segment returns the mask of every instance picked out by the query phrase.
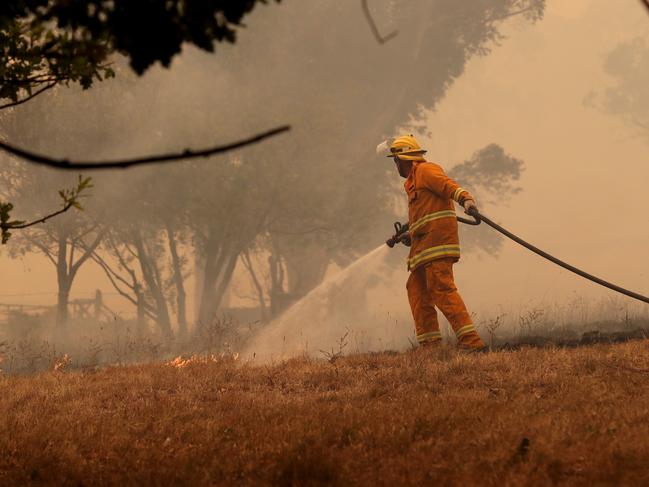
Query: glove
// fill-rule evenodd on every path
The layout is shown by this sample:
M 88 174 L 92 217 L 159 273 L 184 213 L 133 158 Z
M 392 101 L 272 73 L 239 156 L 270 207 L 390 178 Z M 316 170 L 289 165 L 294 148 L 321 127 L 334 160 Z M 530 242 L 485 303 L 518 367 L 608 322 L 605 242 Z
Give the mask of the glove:
M 470 199 L 467 199 L 464 203 L 464 207 L 465 213 L 470 215 L 470 211 L 473 207 L 474 208 L 477 210 L 477 206 L 474 200 Z

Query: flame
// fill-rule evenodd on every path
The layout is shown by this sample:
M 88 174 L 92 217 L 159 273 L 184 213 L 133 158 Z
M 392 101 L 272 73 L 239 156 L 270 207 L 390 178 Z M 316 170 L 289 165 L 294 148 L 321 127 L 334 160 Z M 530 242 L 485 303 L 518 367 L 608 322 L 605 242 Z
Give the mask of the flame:
M 239 353 L 228 353 L 224 352 L 219 355 L 213 354 L 203 356 L 199 355 L 193 355 L 189 357 L 184 357 L 181 355 L 165 364 L 177 368 L 183 368 L 192 364 L 202 364 L 217 363 L 221 361 L 229 359 L 235 361 L 239 359 Z
M 61 371 L 65 369 L 72 361 L 68 354 L 66 353 L 65 355 L 54 364 L 53 370 L 56 371 Z

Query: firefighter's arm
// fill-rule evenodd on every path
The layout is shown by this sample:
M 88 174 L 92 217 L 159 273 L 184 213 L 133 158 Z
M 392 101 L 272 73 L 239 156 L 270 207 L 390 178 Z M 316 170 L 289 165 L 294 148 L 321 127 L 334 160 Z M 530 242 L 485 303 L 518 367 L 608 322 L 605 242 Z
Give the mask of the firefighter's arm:
M 451 178 L 447 176 L 441 167 L 435 164 L 430 163 L 422 165 L 418 168 L 418 176 L 420 176 L 420 184 L 425 188 L 444 198 L 452 199 L 467 210 L 467 204 L 475 206 L 475 200 L 468 190 L 461 187 Z
M 407 247 L 409 247 L 412 245 L 412 241 L 410 232 L 408 231 L 406 231 L 401 237 L 400 239 L 401 243 Z
M 466 198 L 463 205 L 466 214 L 471 214 L 471 209 L 473 208 L 477 209 L 477 204 L 476 206 L 475 200 Z
M 401 232 L 398 236 L 398 238 L 399 242 L 408 247 L 410 247 L 412 243 L 411 236 L 411 235 L 409 231 L 410 222 L 407 222 L 401 226 Z
M 396 232 L 391 238 L 386 241 L 386 244 L 392 249 L 396 244 L 401 243 L 407 246 L 411 246 L 411 237 L 409 231 L 409 223 L 401 224 L 400 222 L 396 222 L 394 226 Z

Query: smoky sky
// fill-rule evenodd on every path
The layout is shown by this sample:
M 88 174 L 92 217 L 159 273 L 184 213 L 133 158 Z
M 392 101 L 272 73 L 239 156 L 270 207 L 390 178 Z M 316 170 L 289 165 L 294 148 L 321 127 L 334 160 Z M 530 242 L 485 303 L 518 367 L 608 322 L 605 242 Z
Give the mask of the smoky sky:
M 464 72 L 450 87 L 433 109 L 409 113 L 417 118 L 421 141 L 431 159 L 450 169 L 470 157 L 473 152 L 494 142 L 525 162 L 525 171 L 518 184 L 523 190 L 506 202 L 490 201 L 484 208 L 485 213 L 538 246 L 593 273 L 643 293 L 649 292 L 649 235 L 642 214 L 646 204 L 646 183 L 649 179 L 649 145 L 618 118 L 584 102 L 590 92 L 604 91 L 611 81 L 604 71 L 605 56 L 621 42 L 648 33 L 649 19 L 636 3 L 599 0 L 566 2 L 549 0 L 545 18 L 533 26 L 513 18 L 504 29 L 506 36 L 487 56 L 470 59 Z M 358 110 L 336 101 L 335 85 L 346 81 L 345 71 L 332 71 L 318 78 L 303 63 L 291 62 L 273 66 L 273 58 L 283 45 L 274 43 L 263 65 L 246 67 L 240 75 L 246 79 L 239 94 L 224 92 L 231 86 L 233 74 L 221 68 L 238 53 L 236 48 L 224 47 L 214 58 L 189 48 L 175 60 L 170 71 L 154 69 L 139 80 L 125 72 L 124 77 L 132 86 L 128 110 L 103 114 L 103 130 L 95 132 L 88 146 L 71 153 L 51 142 L 55 155 L 113 157 L 208 145 L 217 133 L 226 140 L 290 120 L 291 107 L 309 103 L 309 90 L 320 89 L 332 94 L 330 105 L 309 107 L 313 144 L 299 145 L 303 152 L 331 150 L 330 158 L 337 157 L 336 140 L 344 137 L 345 127 L 363 125 L 356 143 L 372 149 L 385 136 L 376 120 L 381 109 Z M 464 257 L 456 272 L 459 284 L 471 310 L 489 312 L 502 307 L 524 307 L 540 302 L 565 302 L 576 295 L 605 300 L 610 294 L 553 267 L 512 244 L 506 244 L 497 258 L 476 252 Z M 0 295 L 57 291 L 53 269 L 39 256 L 28 256 L 21 260 L 10 260 L 3 254 Z M 91 293 L 97 288 L 112 292 L 99 270 L 88 265 L 80 274 L 71 293 Z M 262 8 L 250 18 L 251 36 L 242 35 L 242 43 L 264 42 L 253 30 L 254 25 L 272 21 L 274 12 Z M 60 103 L 81 106 L 102 94 L 102 86 L 89 93 L 59 94 Z M 66 120 L 54 117 L 55 123 L 84 124 L 84 110 L 67 110 Z M 213 127 L 214 115 L 203 114 L 205 107 L 220 107 L 221 123 Z M 246 89 L 261 91 L 254 99 L 266 98 L 266 104 L 246 100 Z M 33 301 L 55 300 L 55 296 L 12 298 Z M 401 114 L 400 126 L 409 131 L 410 115 Z M 290 95 L 275 96 L 281 83 L 287 84 Z M 307 44 L 294 57 L 313 55 Z M 317 8 L 306 16 L 307 23 L 322 12 Z M 374 98 L 367 107 L 380 107 L 384 100 Z M 372 37 L 361 23 L 357 35 Z M 115 297 L 112 306 L 129 309 Z M 353 160 L 352 164 L 369 164 L 375 161 Z M 350 74 L 363 67 L 349 64 Z M 332 130 L 329 119 L 341 119 Z M 234 295 L 229 302 L 243 304 Z M 263 83 L 264 76 L 272 77 L 272 82 Z M 343 22 L 340 29 L 353 27 Z M 359 96 L 366 92 L 358 85 Z M 278 143 L 271 150 L 282 150 Z

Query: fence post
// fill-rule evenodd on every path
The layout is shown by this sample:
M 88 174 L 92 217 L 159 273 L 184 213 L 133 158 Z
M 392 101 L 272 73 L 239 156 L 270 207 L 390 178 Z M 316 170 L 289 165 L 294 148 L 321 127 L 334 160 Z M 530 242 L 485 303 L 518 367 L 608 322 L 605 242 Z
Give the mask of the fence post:
M 103 306 L 103 296 L 100 290 L 98 289 L 97 289 L 95 294 L 94 305 L 94 311 L 95 319 L 98 323 L 101 317 L 101 313 Z

